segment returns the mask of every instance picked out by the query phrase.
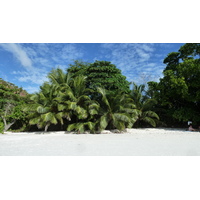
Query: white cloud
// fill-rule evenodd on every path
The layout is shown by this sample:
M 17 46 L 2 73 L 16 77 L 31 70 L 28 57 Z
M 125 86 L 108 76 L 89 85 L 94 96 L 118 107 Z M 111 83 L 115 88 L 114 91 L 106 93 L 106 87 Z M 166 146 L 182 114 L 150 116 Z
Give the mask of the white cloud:
M 27 55 L 31 58 L 37 57 L 37 53 L 33 48 L 29 47 L 25 47 L 23 48 L 25 52 L 26 50 Z
M 32 84 L 32 83 L 35 84 L 40 85 L 45 81 L 48 79 L 46 78 L 48 71 L 47 73 L 46 67 L 49 64 L 47 59 L 43 58 L 38 56 L 37 52 L 32 48 L 28 46 L 23 47 L 22 45 L 18 44 L 1 44 L 1 48 L 2 47 L 7 51 L 8 51 L 13 54 L 13 55 L 21 64 L 25 70 L 13 71 L 12 74 L 14 74 L 17 81 Z M 36 64 L 37 66 L 38 67 L 34 67 L 33 64 Z M 45 67 L 40 67 L 43 66 Z
M 13 71 L 13 74 L 15 74 L 18 81 L 21 82 L 33 83 L 39 85 L 43 84 L 45 80 L 46 82 L 47 80 L 47 74 L 48 72 L 44 69 L 35 69 L 35 71 L 34 72 L 20 71 Z
M 52 64 L 48 61 L 50 60 L 41 57 L 37 57 L 33 59 L 33 61 L 36 65 L 40 65 L 46 67 L 52 67 Z
M 130 43 L 127 43 L 123 44 L 103 44 L 100 46 L 107 50 L 107 54 L 108 52 L 111 56 L 110 57 L 114 63 L 114 64 L 118 65 L 119 64 L 128 64 L 129 66 L 133 64 L 136 65 L 137 63 L 137 65 L 144 62 L 144 61 L 148 61 L 151 55 L 154 50 L 151 44 L 140 44 Z
M 46 55 L 49 51 L 50 53 L 49 45 L 44 43 L 38 43 L 40 44 L 35 44 L 37 47 L 38 54 L 39 53 L 42 55 Z
M 118 67 L 127 78 L 128 81 L 133 81 L 137 83 L 138 84 L 144 84 L 145 81 L 156 81 L 160 78 L 163 68 L 161 65 L 156 62 L 152 61 L 151 59 L 154 55 L 155 49 L 155 45 L 149 43 L 145 44 L 139 43 L 140 44 L 132 43 L 125 43 L 123 44 L 102 44 L 101 47 L 103 48 L 102 52 L 106 53 L 111 56 L 109 56 L 110 61 Z
M 0 44 L 3 49 L 13 54 L 14 58 L 16 58 L 19 62 L 23 68 L 17 71 L 16 70 L 11 73 L 15 75 L 15 79 L 20 82 L 24 83 L 40 85 L 47 81 L 46 75 L 50 72 L 49 68 L 50 69 L 56 66 L 60 66 L 63 69 L 65 65 L 69 63 L 76 59 L 80 59 L 83 55 L 83 49 L 78 48 L 77 44 L 52 44 L 38 43 L 40 44 L 34 43 L 36 44 Z
M 121 44 L 103 44 L 100 46 L 104 49 L 106 49 L 108 54 L 110 54 L 110 57 L 114 63 L 115 65 L 129 63 L 129 66 L 132 62 L 134 64 L 138 64 L 145 61 L 148 61 L 154 49 L 152 44 L 142 44 L 128 43 L 125 43 Z
M 77 47 L 73 44 L 67 44 L 62 48 L 60 57 L 63 59 L 67 59 L 69 61 L 75 59 L 81 58 L 83 56 L 83 52 L 79 49 L 77 49 Z
M 153 44 L 141 44 L 141 48 L 146 51 L 149 52 L 153 52 L 154 51 Z
M 143 62 L 146 61 L 150 58 L 150 54 L 145 52 L 143 49 L 137 48 L 136 51 L 139 57 L 139 62 Z
M 34 84 L 40 85 L 47 80 L 46 76 L 50 71 L 50 69 L 56 67 L 60 66 L 60 68 L 65 69 L 68 67 L 68 64 L 72 63 L 72 60 L 85 58 L 84 57 L 86 51 L 86 47 L 78 44 L 57 44 L 35 43 L 33 44 L 0 44 L 2 48 L 11 53 L 21 64 L 22 69 L 17 71 L 17 70 L 14 71 L 15 77 L 19 82 L 25 83 L 29 85 Z M 112 62 L 114 64 L 122 71 L 122 74 L 126 76 L 128 81 L 132 81 L 137 82 L 141 81 L 141 76 L 145 74 L 146 77 L 160 76 L 165 66 L 158 62 L 158 57 L 162 52 L 156 54 L 155 49 L 158 45 L 149 43 L 145 44 L 141 43 L 106 43 L 104 44 L 100 44 L 100 49 L 98 48 L 94 55 L 94 58 L 89 58 L 89 62 L 97 60 L 105 59 Z
M 29 70 L 33 71 L 32 62 L 30 58 L 29 58 L 27 54 L 19 44 L 0 44 L 1 47 L 13 54 L 13 55 L 21 64 L 25 69 L 29 71 Z
M 76 44 L 53 44 L 53 46 L 51 47 L 49 46 L 48 56 L 50 60 L 54 62 L 60 64 L 58 65 L 63 65 L 71 63 L 73 60 L 80 59 L 82 58 L 84 54 L 84 50 L 80 48 L 78 48 Z
M 149 63 L 144 66 L 148 67 L 154 67 L 158 64 L 154 63 Z

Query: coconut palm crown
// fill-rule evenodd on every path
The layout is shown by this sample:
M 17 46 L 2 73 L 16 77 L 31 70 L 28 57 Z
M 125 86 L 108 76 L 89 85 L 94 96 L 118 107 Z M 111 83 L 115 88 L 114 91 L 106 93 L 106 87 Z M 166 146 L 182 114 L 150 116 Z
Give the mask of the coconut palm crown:
M 135 123 L 136 128 L 137 127 L 141 125 L 141 123 L 145 123 L 149 124 L 154 127 L 156 127 L 156 121 L 159 120 L 159 116 L 152 110 L 154 105 L 156 104 L 156 100 L 149 98 L 148 97 L 144 95 L 145 91 L 145 85 L 142 85 L 144 84 L 138 86 L 137 84 L 133 83 L 133 88 L 130 94 L 130 96 L 133 100 L 136 107 L 137 113 L 137 119 Z

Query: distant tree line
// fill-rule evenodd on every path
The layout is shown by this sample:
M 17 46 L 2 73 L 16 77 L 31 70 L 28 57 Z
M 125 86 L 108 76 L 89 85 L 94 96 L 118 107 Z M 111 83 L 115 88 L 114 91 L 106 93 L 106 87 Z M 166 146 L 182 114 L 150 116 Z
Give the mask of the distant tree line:
M 106 129 L 117 129 L 122 132 L 125 128 L 140 127 L 173 126 L 185 126 L 187 121 L 190 120 L 197 124 L 200 123 L 200 44 L 189 43 L 182 46 L 179 51 L 168 54 L 164 61 L 166 67 L 163 72 L 164 76 L 159 82 L 148 82 L 148 87 L 128 82 L 119 69 L 113 63 L 106 61 L 96 61 L 93 63 L 88 63 L 80 61 L 75 61 L 65 71 L 59 68 L 53 69 L 48 75 L 48 81 L 43 83 L 40 87 L 40 91 L 33 94 L 29 94 L 21 88 L 19 88 L 13 84 L 0 79 L 0 131 L 4 132 L 8 130 L 17 131 L 33 131 L 42 130 L 46 131 L 73 130 L 79 133 L 85 132 L 86 130 L 92 133 L 96 133 Z

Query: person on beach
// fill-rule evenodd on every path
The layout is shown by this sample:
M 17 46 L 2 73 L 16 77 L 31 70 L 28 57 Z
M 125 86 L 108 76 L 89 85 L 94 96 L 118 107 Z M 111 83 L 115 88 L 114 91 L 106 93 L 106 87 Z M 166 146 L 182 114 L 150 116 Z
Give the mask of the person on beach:
M 192 127 L 192 125 L 191 123 L 188 130 L 191 131 L 198 131 Z
M 199 125 L 198 129 L 194 129 L 192 126 L 192 125 L 191 123 L 188 129 L 190 131 L 199 131 L 200 133 L 200 127 Z
M 189 125 L 188 130 L 191 131 L 200 131 L 200 127 L 199 125 L 198 129 L 193 128 L 192 125 L 192 121 L 188 121 L 188 127 Z

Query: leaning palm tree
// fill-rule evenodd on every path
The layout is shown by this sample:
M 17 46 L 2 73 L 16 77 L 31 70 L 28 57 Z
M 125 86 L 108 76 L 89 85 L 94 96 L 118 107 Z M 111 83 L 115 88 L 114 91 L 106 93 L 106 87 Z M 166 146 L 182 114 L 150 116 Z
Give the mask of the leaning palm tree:
M 145 85 L 142 85 L 144 84 L 138 86 L 137 84 L 133 83 L 133 88 L 130 94 L 130 96 L 133 100 L 136 107 L 137 113 L 137 119 L 135 123 L 136 128 L 137 127 L 140 126 L 143 122 L 147 123 L 154 127 L 156 126 L 156 121 L 159 120 L 159 116 L 152 110 L 154 105 L 156 104 L 156 100 L 148 98 L 148 97 L 144 95 L 145 91 Z
M 100 131 L 106 129 L 106 128 L 111 129 L 115 128 L 119 130 L 123 130 L 127 127 L 131 127 L 134 123 L 136 119 L 134 116 L 136 116 L 135 107 L 132 101 L 128 98 L 126 94 L 118 93 L 112 94 L 105 90 L 105 89 L 98 87 L 97 90 L 100 95 L 101 95 L 101 99 L 100 106 L 101 108 L 99 112 L 99 119 L 97 124 Z

